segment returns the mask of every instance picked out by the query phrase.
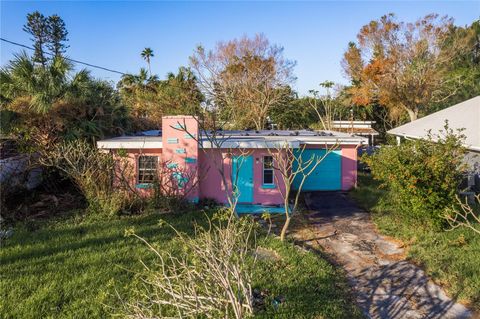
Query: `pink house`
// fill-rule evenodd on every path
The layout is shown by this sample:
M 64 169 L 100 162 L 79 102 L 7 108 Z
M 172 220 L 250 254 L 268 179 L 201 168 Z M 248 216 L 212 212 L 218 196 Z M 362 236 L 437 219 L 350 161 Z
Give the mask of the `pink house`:
M 367 139 L 345 133 L 325 131 L 286 131 L 274 130 L 252 131 L 221 131 L 216 134 L 217 143 L 211 144 L 211 132 L 200 132 L 196 119 L 190 116 L 167 116 L 162 119 L 162 130 L 145 132 L 138 136 L 125 136 L 102 140 L 97 143 L 98 148 L 125 156 L 135 169 L 131 180 L 132 186 L 147 196 L 151 193 L 151 186 L 154 181 L 158 181 L 165 191 L 182 195 L 193 201 L 205 198 L 215 199 L 219 203 L 227 203 L 227 193 L 231 190 L 233 180 L 238 192 L 238 202 L 247 207 L 275 207 L 283 204 L 282 192 L 285 187 L 281 182 L 281 178 L 278 171 L 274 169 L 272 153 L 280 145 L 288 143 L 293 150 L 302 150 L 301 155 L 307 160 L 313 156 L 321 156 L 325 154 L 325 148 L 338 145 L 320 164 L 304 183 L 302 191 L 346 191 L 355 186 L 357 178 L 357 147 L 368 143 Z M 225 181 L 219 170 L 224 171 Z M 292 188 L 298 187 L 296 180 Z

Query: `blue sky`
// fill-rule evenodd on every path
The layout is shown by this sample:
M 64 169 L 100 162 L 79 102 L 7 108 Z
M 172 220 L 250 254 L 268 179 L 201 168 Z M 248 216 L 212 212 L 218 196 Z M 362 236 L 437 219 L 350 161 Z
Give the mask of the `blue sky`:
M 17 42 L 31 45 L 29 37 L 22 29 L 27 13 L 38 10 L 45 15 L 58 14 L 63 18 L 69 31 L 70 47 L 67 54 L 72 58 L 125 72 L 135 72 L 146 63 L 139 57 L 143 47 L 151 47 L 155 53 L 151 70 L 163 77 L 168 71 L 175 71 L 179 66 L 188 64 L 188 58 L 198 43 L 210 49 L 219 41 L 262 32 L 273 42 L 284 47 L 286 57 L 297 62 L 295 73 L 297 80 L 294 87 L 303 95 L 326 79 L 346 84 L 340 64 L 343 53 L 349 41 L 354 40 L 359 29 L 368 22 L 390 12 L 395 13 L 402 21 L 412 21 L 431 12 L 452 16 L 458 25 L 469 24 L 480 17 L 480 1 L 450 1 L 438 2 L 432 1 L 420 2 L 416 1 L 324 2 L 203 2 L 77 1 L 41 1 L 37 2 L 1 1 L 1 37 Z M 1 42 L 1 65 L 5 65 L 20 48 Z M 92 73 L 97 77 L 116 82 L 120 75 L 92 69 Z

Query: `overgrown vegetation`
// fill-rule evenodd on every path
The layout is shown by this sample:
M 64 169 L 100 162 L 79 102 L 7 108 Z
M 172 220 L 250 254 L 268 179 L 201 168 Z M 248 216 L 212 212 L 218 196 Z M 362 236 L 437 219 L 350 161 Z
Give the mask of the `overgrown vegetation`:
M 127 303 L 146 297 L 131 293 L 143 291 L 141 259 L 146 265 L 153 266 L 159 259 L 141 240 L 125 235 L 125 230 L 133 227 L 137 235 L 143 238 L 163 253 L 183 253 L 182 241 L 177 240 L 176 232 L 168 227 L 159 227 L 157 222 L 160 218 L 188 236 L 194 236 L 193 219 L 200 225 L 207 226 L 207 219 L 200 211 L 179 215 L 175 214 L 161 215 L 155 213 L 117 218 L 109 220 L 83 219 L 75 216 L 41 222 L 32 222 L 16 226 L 14 235 L 6 241 L 0 252 L 1 263 L 0 268 L 0 318 L 57 317 L 93 318 L 106 317 L 119 312 L 123 307 L 120 297 Z M 310 318 L 315 317 L 338 318 L 355 318 L 361 316 L 350 299 L 346 281 L 333 266 L 315 254 L 299 250 L 290 243 L 283 243 L 272 237 L 260 235 L 257 244 L 270 254 L 258 258 L 252 279 L 252 288 L 255 295 L 262 295 L 263 306 L 256 316 L 260 318 Z
M 448 122 L 442 135 L 434 136 L 430 134 L 428 140 L 416 140 L 406 141 L 400 145 L 390 145 L 382 147 L 379 151 L 371 155 L 366 155 L 361 158 L 370 168 L 373 178 L 382 182 L 381 186 L 388 191 L 389 200 L 397 206 L 396 212 L 405 216 L 405 220 L 412 225 L 416 224 L 421 225 L 427 224 L 431 226 L 439 227 L 446 223 L 443 217 L 445 209 L 456 203 L 456 197 L 463 174 L 463 159 L 465 151 L 462 146 L 463 136 L 459 133 L 449 129 Z
M 466 228 L 458 228 L 450 231 L 446 231 L 420 225 L 413 219 L 399 210 L 399 206 L 395 202 L 390 200 L 389 192 L 381 186 L 381 182 L 374 180 L 370 174 L 359 174 L 358 188 L 350 194 L 359 204 L 372 213 L 372 219 L 383 234 L 401 239 L 406 244 L 408 258 L 423 267 L 429 276 L 446 289 L 449 295 L 472 306 L 475 310 L 480 310 L 480 269 L 478 265 L 480 261 L 480 237 L 474 232 Z
M 183 248 L 179 253 L 156 249 L 147 241 L 132 232 L 133 236 L 143 241 L 157 257 L 155 265 L 146 265 L 141 277 L 144 284 L 140 287 L 139 296 L 144 296 L 133 302 L 129 302 L 125 308 L 125 316 L 130 318 L 149 317 L 168 317 L 189 318 L 194 317 L 217 318 L 243 318 L 251 316 L 254 311 L 252 288 L 252 274 L 256 261 L 254 254 L 257 246 L 255 224 L 248 218 L 238 218 L 229 211 L 225 210 L 216 215 L 209 223 L 207 228 L 194 224 L 194 237 L 183 234 L 174 227 L 168 224 L 175 232 L 176 239 Z

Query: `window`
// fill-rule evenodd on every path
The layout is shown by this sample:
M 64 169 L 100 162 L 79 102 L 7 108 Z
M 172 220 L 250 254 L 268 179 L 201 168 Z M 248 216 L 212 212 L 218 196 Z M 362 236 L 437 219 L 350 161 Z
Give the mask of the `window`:
M 263 184 L 266 185 L 273 185 L 274 183 L 274 174 L 273 161 L 273 157 L 271 156 L 264 156 L 263 159 Z
M 142 184 L 143 183 L 153 183 L 157 178 L 157 173 L 158 157 L 156 156 L 140 156 L 138 159 L 138 183 Z

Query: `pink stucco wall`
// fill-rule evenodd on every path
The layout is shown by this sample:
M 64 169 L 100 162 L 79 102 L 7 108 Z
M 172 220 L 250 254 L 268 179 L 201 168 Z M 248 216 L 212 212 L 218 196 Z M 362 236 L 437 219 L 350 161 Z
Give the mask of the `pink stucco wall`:
M 342 170 L 342 190 L 349 190 L 355 187 L 357 182 L 357 147 L 354 145 L 344 145 L 341 152 L 342 156 L 342 164 L 341 162 Z
M 226 150 L 206 149 L 208 150 L 200 150 L 199 158 L 200 162 L 200 198 L 211 198 L 221 203 L 227 203 L 227 191 L 231 193 L 231 177 L 232 171 L 231 160 L 231 156 L 226 156 Z M 279 172 L 275 172 L 275 188 L 263 188 L 263 156 L 271 155 L 267 150 L 255 149 L 247 150 L 249 155 L 253 157 L 254 197 L 253 204 L 283 204 L 283 199 L 282 192 L 284 195 L 285 190 L 285 186 L 282 182 L 281 176 Z M 227 182 L 227 190 L 225 189 L 219 169 L 222 164 Z M 232 156 L 240 153 L 233 151 Z
M 166 116 L 162 118 L 162 135 L 163 157 L 162 159 L 165 164 L 169 163 L 179 165 L 173 171 L 180 173 L 188 178 L 187 185 L 182 188 L 187 198 L 195 201 L 199 199 L 198 174 L 199 173 L 198 166 L 198 144 L 196 139 L 198 138 L 198 122 L 191 116 Z
M 121 152 L 125 152 L 126 156 L 119 156 L 117 151 L 114 151 L 114 156 L 118 157 L 117 166 L 117 170 L 116 179 L 122 179 L 122 181 L 118 180 L 114 182 L 119 183 L 128 183 L 128 187 L 135 192 L 141 196 L 145 196 L 146 197 L 151 195 L 153 191 L 152 189 L 144 189 L 136 188 L 136 184 L 138 183 L 138 157 L 142 155 L 149 156 L 158 156 L 160 161 L 162 157 L 162 149 L 126 149 Z
M 150 155 L 159 156 L 161 166 L 170 163 L 176 163 L 179 167 L 174 171 L 183 172 L 189 176 L 189 186 L 181 190 L 187 193 L 187 198 L 195 201 L 201 198 L 211 198 L 221 203 L 227 203 L 227 192 L 231 192 L 231 176 L 232 172 L 231 157 L 240 154 L 238 150 L 233 150 L 231 155 L 227 156 L 228 149 L 199 149 L 196 139 L 198 135 L 198 124 L 193 117 L 185 116 L 165 116 L 162 121 L 162 141 L 163 149 L 132 149 L 126 150 L 128 160 L 134 168 L 130 183 L 134 189 L 138 179 L 137 165 L 139 155 Z M 275 170 L 275 188 L 263 188 L 263 156 L 271 155 L 268 150 L 260 149 L 245 150 L 253 157 L 253 177 L 254 183 L 253 204 L 283 204 L 284 200 L 282 195 L 286 190 L 279 172 Z M 357 150 L 355 145 L 340 145 L 341 154 L 341 190 L 348 190 L 355 187 L 357 179 Z M 221 176 L 218 170 L 218 165 L 223 165 L 228 189 L 224 187 Z M 148 189 L 136 189 L 140 194 L 147 196 L 153 191 Z M 170 172 L 159 172 L 160 180 L 173 174 Z M 307 148 L 323 148 L 326 146 L 314 145 Z M 188 134 L 192 135 L 196 138 L 191 138 Z

